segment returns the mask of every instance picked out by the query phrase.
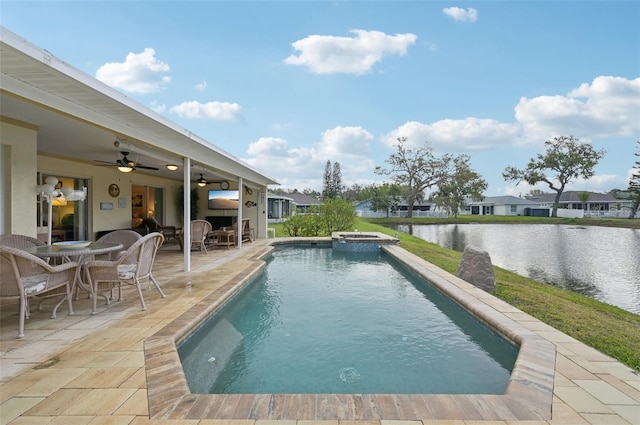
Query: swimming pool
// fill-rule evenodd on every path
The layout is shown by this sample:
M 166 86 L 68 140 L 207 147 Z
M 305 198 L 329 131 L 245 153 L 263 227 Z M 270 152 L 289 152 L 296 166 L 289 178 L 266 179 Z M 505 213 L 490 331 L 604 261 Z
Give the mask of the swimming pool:
M 241 394 L 246 393 L 319 394 L 501 394 L 505 391 L 518 350 L 440 292 L 410 272 L 379 249 L 374 252 L 345 252 L 330 248 L 289 246 L 278 249 L 272 254 L 264 271 L 183 343 L 178 349 L 191 391 L 195 393 Z
M 194 272 L 198 279 L 212 280 L 209 294 L 194 300 L 187 310 L 144 341 L 144 356 L 149 414 L 151 420 L 191 420 L 204 419 L 227 420 L 243 419 L 258 420 L 493 420 L 502 421 L 532 420 L 543 421 L 551 418 L 556 351 L 555 345 L 537 333 L 541 323 L 531 318 L 531 323 L 521 311 L 397 246 L 391 245 L 380 247 L 389 255 L 428 282 L 493 330 L 520 348 L 505 394 L 255 394 L 200 394 L 190 391 L 177 350 L 178 346 L 221 307 L 258 275 L 265 266 L 264 261 L 278 245 L 331 245 L 331 238 L 280 238 L 275 240 L 254 241 L 251 257 L 239 262 L 233 260 L 219 276 L 215 266 Z

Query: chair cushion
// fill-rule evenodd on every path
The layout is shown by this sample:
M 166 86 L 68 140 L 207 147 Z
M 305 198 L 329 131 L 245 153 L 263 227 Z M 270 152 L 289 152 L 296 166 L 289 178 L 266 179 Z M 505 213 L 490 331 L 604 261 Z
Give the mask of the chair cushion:
M 21 280 L 24 288 L 25 295 L 29 295 L 35 293 L 43 291 L 47 285 L 47 274 L 42 274 L 40 275 L 36 275 L 22 278 Z
M 129 280 L 134 278 L 137 267 L 137 263 L 132 263 L 134 264 L 122 264 L 117 266 L 117 270 L 119 279 L 125 280 Z

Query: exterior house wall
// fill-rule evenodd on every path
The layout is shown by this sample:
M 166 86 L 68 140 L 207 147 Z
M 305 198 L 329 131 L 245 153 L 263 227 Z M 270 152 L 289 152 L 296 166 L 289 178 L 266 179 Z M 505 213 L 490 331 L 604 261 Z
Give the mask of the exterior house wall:
M 0 118 L 0 147 L 2 151 L 2 167 L 0 171 L 2 176 L 3 186 L 2 201 L 3 219 L 0 225 L 0 233 L 17 233 L 29 236 L 36 237 L 37 206 L 36 201 L 37 147 L 37 127 L 28 124 L 6 119 Z
M 513 204 L 505 204 L 501 205 L 494 205 L 494 215 L 515 216 L 521 216 L 525 215 L 525 208 L 529 208 L 532 206 L 526 205 L 515 205 L 515 209 L 512 210 Z
M 230 181 L 229 190 L 238 190 L 238 195 L 241 200 L 242 218 L 250 220 L 250 225 L 255 231 L 257 237 L 266 237 L 266 215 L 263 197 L 262 196 L 266 189 L 259 190 L 255 189 L 251 189 L 251 193 L 247 193 L 244 187 L 239 189 L 238 182 Z M 197 189 L 199 197 L 198 202 L 199 209 L 197 219 L 206 219 L 207 216 L 234 217 L 238 216 L 237 210 L 213 210 L 209 209 L 208 196 L 210 186 L 199 187 L 195 186 L 191 189 Z M 177 202 L 174 201 L 179 217 L 181 217 L 182 212 L 179 207 Z M 180 181 L 175 189 L 179 191 Z M 177 191 L 176 194 L 173 199 L 177 196 Z
M 94 235 L 97 231 L 127 228 L 131 227 L 132 210 L 131 201 L 133 185 L 154 187 L 164 189 L 164 203 L 165 225 L 181 226 L 181 218 L 178 214 L 179 210 L 177 199 L 180 182 L 135 171 L 131 173 L 121 173 L 114 167 L 99 167 L 89 164 L 41 155 L 38 155 L 38 171 L 49 175 L 88 179 L 87 198 L 84 202 L 89 202 L 89 233 Z M 121 190 L 118 197 L 114 198 L 109 195 L 108 188 L 111 183 L 117 184 Z M 113 210 L 100 210 L 100 202 L 113 202 Z M 118 204 L 118 198 L 125 198 L 126 207 L 120 208 Z M 34 189 L 33 203 L 35 209 L 35 191 Z M 36 221 L 34 217 L 31 225 L 35 226 Z M 35 179 L 35 170 L 31 179 Z
M 493 214 L 496 215 L 517 215 L 512 213 L 511 212 L 511 206 L 509 205 L 495 205 L 494 208 Z

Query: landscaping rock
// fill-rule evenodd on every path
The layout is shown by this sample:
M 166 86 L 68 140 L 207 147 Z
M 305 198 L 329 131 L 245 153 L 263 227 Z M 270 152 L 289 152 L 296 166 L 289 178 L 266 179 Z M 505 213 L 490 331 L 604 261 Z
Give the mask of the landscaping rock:
M 496 288 L 495 277 L 490 257 L 488 252 L 480 250 L 479 248 L 471 246 L 466 246 L 461 261 L 456 272 L 456 276 L 470 283 L 479 288 L 489 292 Z

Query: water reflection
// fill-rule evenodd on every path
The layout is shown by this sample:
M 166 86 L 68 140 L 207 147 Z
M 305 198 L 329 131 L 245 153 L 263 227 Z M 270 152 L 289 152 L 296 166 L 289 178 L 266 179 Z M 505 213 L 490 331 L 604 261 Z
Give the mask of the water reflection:
M 398 229 L 449 249 L 463 251 L 465 246 L 472 245 L 489 252 L 494 265 L 540 281 L 556 285 L 620 307 L 640 315 L 640 230 L 588 226 L 552 225 L 453 224 L 449 225 L 398 225 Z

